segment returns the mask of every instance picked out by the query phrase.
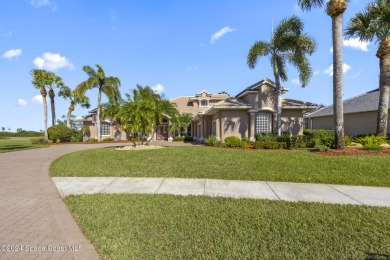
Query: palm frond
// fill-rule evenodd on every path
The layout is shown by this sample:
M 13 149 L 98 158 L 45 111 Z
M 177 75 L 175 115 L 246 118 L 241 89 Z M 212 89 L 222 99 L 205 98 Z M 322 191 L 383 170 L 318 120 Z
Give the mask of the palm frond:
M 300 0 L 298 1 L 298 5 L 302 10 L 306 11 L 310 11 L 313 8 L 319 8 L 323 7 L 326 1 L 322 0 Z
M 254 69 L 256 65 L 258 57 L 268 55 L 270 51 L 270 47 L 268 43 L 266 42 L 261 41 L 257 41 L 251 47 L 247 56 L 247 63 L 250 69 Z

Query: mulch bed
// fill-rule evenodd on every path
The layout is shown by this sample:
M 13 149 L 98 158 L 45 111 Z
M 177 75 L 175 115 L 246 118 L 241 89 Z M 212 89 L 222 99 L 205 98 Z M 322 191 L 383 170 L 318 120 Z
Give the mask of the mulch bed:
M 347 147 L 346 148 L 341 150 L 332 149 L 328 151 L 322 152 L 314 152 L 312 153 L 328 156 L 389 156 L 390 154 L 390 149 L 386 148 L 381 151 L 375 151 L 363 150 L 359 148 L 355 148 Z

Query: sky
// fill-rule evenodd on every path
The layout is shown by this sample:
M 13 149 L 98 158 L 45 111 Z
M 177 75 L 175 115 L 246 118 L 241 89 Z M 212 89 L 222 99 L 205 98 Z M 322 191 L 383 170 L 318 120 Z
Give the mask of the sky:
M 0 22 L 0 126 L 14 131 L 18 128 L 29 130 L 43 130 L 43 106 L 39 90 L 34 88 L 30 71 L 37 68 L 52 71 L 62 78 L 65 84 L 73 89 L 88 77 L 81 67 L 88 65 L 94 68 L 96 63 L 102 66 L 107 76 L 117 76 L 121 81 L 121 94 L 128 93 L 138 84 L 151 87 L 169 98 L 193 95 L 204 89 L 212 93 L 225 91 L 234 96 L 247 87 L 266 77 L 274 80 L 268 57 L 261 57 L 254 70 L 249 69 L 246 60 L 251 45 L 257 41 L 270 41 L 272 30 L 283 19 L 295 15 L 300 17 L 305 24 L 304 31 L 316 40 L 317 51 L 309 57 L 314 73 L 309 85 L 302 89 L 298 79 L 298 73 L 294 67 L 287 66 L 288 80 L 281 84 L 290 90 L 284 97 L 328 105 L 332 104 L 332 57 L 331 18 L 327 16 L 324 9 L 315 9 L 310 12 L 302 12 L 297 6 L 297 0 L 260 1 L 256 0 L 163 0 L 113 0 L 107 1 L 77 0 L 0 0 L 1 9 Z M 344 86 L 344 99 L 378 88 L 379 78 L 379 61 L 375 54 L 379 44 L 375 42 L 360 42 L 356 39 L 343 40 Z M 364 9 L 369 0 L 351 0 L 343 20 L 344 27 L 355 13 Z M 56 113 L 58 118 L 67 113 L 70 102 L 56 96 Z M 97 88 L 85 93 L 91 98 L 92 109 L 97 103 Z M 88 110 L 77 106 L 73 115 L 80 116 L 88 114 Z

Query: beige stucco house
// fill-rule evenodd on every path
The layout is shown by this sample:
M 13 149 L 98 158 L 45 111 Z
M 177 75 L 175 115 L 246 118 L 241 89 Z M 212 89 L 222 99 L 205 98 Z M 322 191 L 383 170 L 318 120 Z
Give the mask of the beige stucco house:
M 255 134 L 259 132 L 266 133 L 276 133 L 276 90 L 274 82 L 265 77 L 264 79 L 246 88 L 234 97 L 231 97 L 227 94 L 212 94 L 205 90 L 201 91 L 193 96 L 183 96 L 171 99 L 170 101 L 176 104 L 180 113 L 190 113 L 194 116 L 186 133 L 179 133 L 194 137 L 195 142 L 203 142 L 208 136 L 215 135 L 218 139 L 223 140 L 228 136 L 247 137 L 251 140 L 254 140 Z M 317 108 L 317 104 L 284 98 L 282 98 L 282 131 L 296 135 L 303 133 L 303 114 L 307 111 Z M 102 124 L 102 138 L 107 137 L 113 137 L 124 140 L 126 135 L 112 122 L 105 120 Z M 155 140 L 171 140 L 174 134 L 168 132 L 169 118 L 164 118 L 163 125 L 157 125 L 157 129 L 155 135 L 149 137 Z M 95 121 L 96 111 L 92 110 L 84 119 L 84 125 L 89 125 L 92 137 L 96 136 Z M 283 88 L 283 93 L 287 93 L 288 89 Z
M 375 133 L 377 124 L 377 116 L 379 97 L 379 88 L 343 101 L 344 123 L 344 130 L 346 135 L 353 136 L 364 134 Z M 318 110 L 306 116 L 308 121 L 308 128 L 313 129 L 319 129 L 334 130 L 333 104 Z M 387 133 L 390 134 L 390 119 L 388 121 Z

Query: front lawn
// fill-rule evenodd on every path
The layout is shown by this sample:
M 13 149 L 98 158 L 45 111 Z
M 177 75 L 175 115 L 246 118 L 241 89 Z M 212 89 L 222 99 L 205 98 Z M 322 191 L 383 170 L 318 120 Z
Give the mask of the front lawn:
M 98 194 L 65 197 L 65 202 L 83 231 L 104 259 L 386 259 L 381 253 L 390 257 L 390 230 L 389 226 L 390 212 L 388 208 L 330 204 L 240 199 L 161 195 Z M 375 255 L 379 258 L 366 258 L 371 254 Z
M 47 145 L 41 144 L 34 144 L 30 141 L 35 139 L 39 139 L 42 137 L 7 137 L 5 138 L 1 138 L 0 141 L 0 153 L 16 151 L 23 150 L 38 148 L 47 147 Z
M 390 156 L 325 156 L 311 153 L 306 150 L 242 150 L 202 147 L 167 147 L 163 149 L 139 151 L 117 151 L 113 148 L 98 149 L 78 152 L 66 155 L 56 160 L 51 167 L 51 176 L 57 176 L 68 177 L 72 176 L 89 177 L 95 176 L 100 177 L 106 176 L 123 177 L 163 177 L 198 178 L 241 180 L 282 181 L 293 182 L 343 184 L 377 186 L 385 186 L 390 187 Z

